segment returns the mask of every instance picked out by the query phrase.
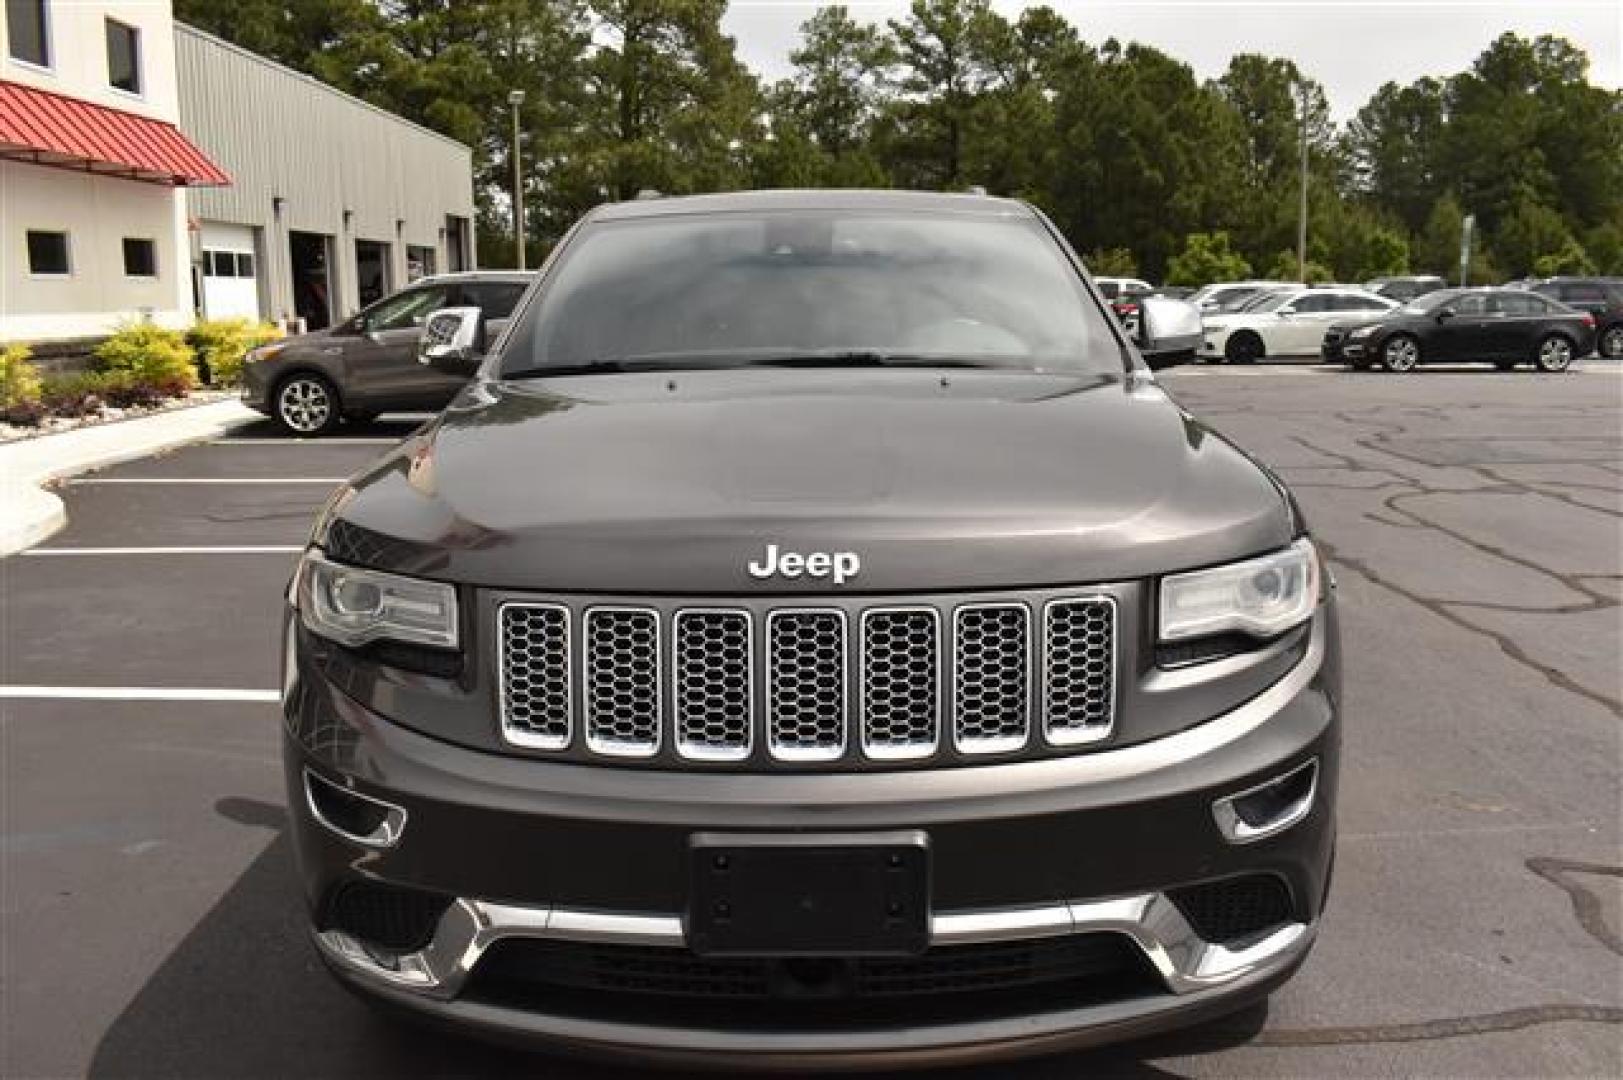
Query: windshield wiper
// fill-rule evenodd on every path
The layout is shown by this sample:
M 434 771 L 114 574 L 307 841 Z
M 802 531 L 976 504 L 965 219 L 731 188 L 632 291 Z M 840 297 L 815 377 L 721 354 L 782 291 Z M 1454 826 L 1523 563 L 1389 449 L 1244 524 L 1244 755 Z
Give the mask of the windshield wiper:
M 736 369 L 754 367 L 810 368 L 859 366 L 866 367 L 1042 369 L 1028 366 L 1015 357 L 1003 362 L 990 358 L 905 353 L 866 349 L 798 353 L 761 353 L 737 352 L 649 354 L 568 364 L 541 365 L 502 372 L 500 378 L 516 380 L 587 375 L 663 371 Z

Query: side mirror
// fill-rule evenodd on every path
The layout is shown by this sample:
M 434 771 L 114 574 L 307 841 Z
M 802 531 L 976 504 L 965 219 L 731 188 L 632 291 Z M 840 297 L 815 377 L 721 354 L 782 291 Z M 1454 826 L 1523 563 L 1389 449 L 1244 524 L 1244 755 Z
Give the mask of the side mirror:
M 448 374 L 471 377 L 481 359 L 484 334 L 482 310 L 477 307 L 470 306 L 440 309 L 428 315 L 423 324 L 423 332 L 418 344 L 418 361 Z
M 1200 308 L 1191 303 L 1160 296 L 1146 296 L 1140 300 L 1139 323 L 1137 341 L 1141 352 L 1152 371 L 1191 362 L 1202 342 L 1204 330 Z
M 1435 319 L 1439 324 L 1455 317 L 1457 313 L 1451 309 L 1446 308 L 1436 312 Z

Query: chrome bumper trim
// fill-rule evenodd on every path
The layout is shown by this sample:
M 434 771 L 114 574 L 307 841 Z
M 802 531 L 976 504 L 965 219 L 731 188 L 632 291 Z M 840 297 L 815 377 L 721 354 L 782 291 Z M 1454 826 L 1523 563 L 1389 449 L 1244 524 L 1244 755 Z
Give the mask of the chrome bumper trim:
M 1286 923 L 1248 947 L 1236 950 L 1202 939 L 1165 894 L 1149 893 L 1111 899 L 1021 908 L 936 914 L 932 919 L 932 945 L 954 945 L 1093 933 L 1117 933 L 1133 939 L 1173 994 L 1187 994 L 1288 967 L 1309 948 L 1317 927 L 1302 923 Z M 432 941 L 418 952 L 396 956 L 373 948 L 338 930 L 315 932 L 316 945 L 329 961 L 363 979 L 440 1000 L 454 999 L 491 945 L 505 938 L 538 938 L 680 948 L 687 944 L 680 916 L 644 915 L 509 905 L 465 898 L 455 901 L 442 916 Z

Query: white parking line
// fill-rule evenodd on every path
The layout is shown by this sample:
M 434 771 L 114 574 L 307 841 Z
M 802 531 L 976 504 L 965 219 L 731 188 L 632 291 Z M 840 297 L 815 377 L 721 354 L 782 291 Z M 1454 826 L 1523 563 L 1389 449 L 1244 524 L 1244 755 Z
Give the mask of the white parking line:
M 0 686 L 0 699 L 174 701 L 273 702 L 280 700 L 280 692 L 275 690 L 212 688 L 95 687 L 18 685 L 14 686 Z
M 396 438 L 379 437 L 287 438 L 260 438 L 254 437 L 234 438 L 226 437 L 210 440 L 207 445 L 216 446 L 273 446 L 292 447 L 316 445 L 331 446 L 356 445 L 395 445 L 403 441 L 409 435 L 402 435 Z
M 257 546 L 163 546 L 141 547 L 72 547 L 32 548 L 21 553 L 28 556 L 120 556 L 217 554 L 224 555 L 273 554 L 285 554 L 298 553 L 304 550 L 303 545 L 261 545 Z
M 170 477 L 106 478 L 89 477 L 67 480 L 67 484 L 72 486 L 95 485 L 159 485 L 163 484 L 218 485 L 246 484 L 273 485 L 334 485 L 343 483 L 345 478 L 311 477 L 269 478 L 226 478 Z

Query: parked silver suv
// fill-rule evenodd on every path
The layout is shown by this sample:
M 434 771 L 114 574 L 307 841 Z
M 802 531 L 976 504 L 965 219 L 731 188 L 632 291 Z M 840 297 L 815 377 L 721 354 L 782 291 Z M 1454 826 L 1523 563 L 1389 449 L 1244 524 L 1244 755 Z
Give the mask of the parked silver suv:
M 476 271 L 428 277 L 371 305 L 335 327 L 269 344 L 251 352 L 244 367 L 243 403 L 273 418 L 286 432 L 301 436 L 324 435 L 344 420 L 366 421 L 385 411 L 436 411 L 447 405 L 467 379 L 417 362 L 417 343 L 427 314 L 454 305 L 480 308 L 491 341 L 499 334 L 534 275 L 529 273 Z

